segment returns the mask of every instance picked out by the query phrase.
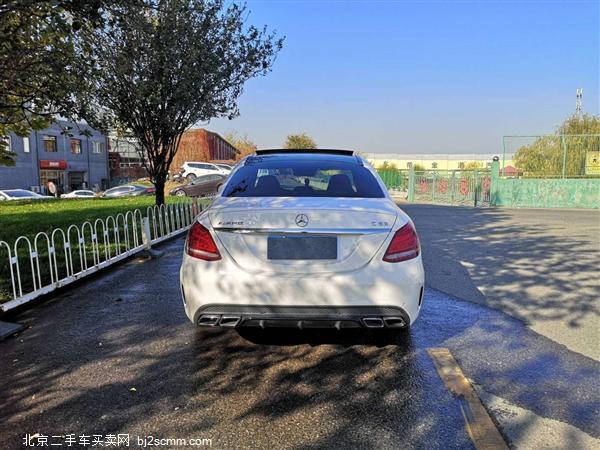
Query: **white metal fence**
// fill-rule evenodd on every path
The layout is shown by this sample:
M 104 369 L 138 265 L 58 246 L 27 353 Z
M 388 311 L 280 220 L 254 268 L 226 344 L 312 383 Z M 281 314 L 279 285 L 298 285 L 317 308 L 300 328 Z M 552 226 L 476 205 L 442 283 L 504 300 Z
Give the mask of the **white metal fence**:
M 182 233 L 188 229 L 196 217 L 212 200 L 211 198 L 198 198 L 193 200 L 148 207 L 144 214 L 138 209 L 96 220 L 92 222 L 88 221 L 79 226 L 71 225 L 65 230 L 58 228 L 49 233 L 39 232 L 31 239 L 24 236 L 18 237 L 12 246 L 4 241 L 0 241 L 0 270 L 2 297 L 8 297 L 8 301 L 0 303 L 0 309 L 4 312 L 64 286 L 135 254 L 155 244 Z

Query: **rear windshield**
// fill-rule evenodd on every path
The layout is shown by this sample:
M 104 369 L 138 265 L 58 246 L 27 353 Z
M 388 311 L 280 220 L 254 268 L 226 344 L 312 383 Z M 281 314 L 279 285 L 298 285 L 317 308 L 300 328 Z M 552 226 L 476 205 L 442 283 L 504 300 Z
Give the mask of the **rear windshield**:
M 340 197 L 383 198 L 384 194 L 377 181 L 370 171 L 364 167 L 354 163 L 348 163 L 340 161 L 314 161 L 280 160 L 278 161 L 260 161 L 247 164 L 236 171 L 228 182 L 223 192 L 223 197 Z

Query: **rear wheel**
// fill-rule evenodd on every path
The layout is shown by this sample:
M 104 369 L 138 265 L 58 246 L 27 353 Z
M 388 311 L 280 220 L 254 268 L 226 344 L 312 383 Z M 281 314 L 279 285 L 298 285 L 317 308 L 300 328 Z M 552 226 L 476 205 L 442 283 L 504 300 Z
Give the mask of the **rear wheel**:
M 181 190 L 180 190 L 176 192 L 176 196 L 182 197 L 187 195 L 186 194 L 185 191 Z
M 188 181 L 192 181 L 196 179 L 196 175 L 192 173 L 191 173 L 187 175 L 186 178 Z

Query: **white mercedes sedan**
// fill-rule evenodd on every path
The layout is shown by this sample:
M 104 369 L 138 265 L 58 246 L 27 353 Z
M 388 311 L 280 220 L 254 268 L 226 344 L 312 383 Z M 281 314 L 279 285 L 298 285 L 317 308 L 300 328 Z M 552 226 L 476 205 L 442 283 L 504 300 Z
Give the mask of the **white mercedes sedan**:
M 180 282 L 186 314 L 193 323 L 202 326 L 239 327 L 354 328 L 407 328 L 417 319 L 423 299 L 424 274 L 419 239 L 411 219 L 394 203 L 377 173 L 364 159 L 350 150 L 263 150 L 241 161 L 224 184 L 212 205 L 198 215 L 187 236 L 180 274 Z

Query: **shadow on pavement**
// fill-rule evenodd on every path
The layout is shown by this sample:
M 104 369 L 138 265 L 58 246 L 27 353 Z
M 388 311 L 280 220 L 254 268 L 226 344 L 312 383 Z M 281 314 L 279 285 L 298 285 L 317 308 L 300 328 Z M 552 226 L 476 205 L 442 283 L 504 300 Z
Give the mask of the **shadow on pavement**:
M 232 330 L 199 330 L 184 317 L 177 277 L 181 255 L 182 240 L 169 244 L 162 259 L 128 263 L 118 270 L 19 316 L 18 320 L 33 327 L 19 336 L 0 343 L 0 449 L 18 447 L 24 433 L 67 434 L 90 434 L 125 433 L 163 437 L 212 438 L 214 447 L 323 448 L 398 448 L 399 443 L 411 448 L 471 448 L 456 401 L 444 387 L 426 353 L 427 347 L 446 346 L 455 354 L 466 374 L 490 393 L 506 398 L 540 415 L 570 423 L 591 434 L 598 434 L 597 363 L 538 335 L 496 311 L 427 290 L 422 314 L 409 333 L 381 337 L 366 331 L 337 333 L 326 330 L 245 333 Z
M 127 433 L 160 437 L 212 438 L 216 448 L 251 447 L 257 448 L 356 447 L 397 448 L 399 441 L 413 447 L 442 448 L 472 448 L 456 404 L 438 377 L 428 356 L 417 349 L 410 334 L 375 336 L 369 333 L 342 333 L 316 332 L 240 335 L 234 330 L 199 330 L 184 315 L 176 278 L 180 260 L 180 244 L 172 243 L 161 259 L 128 263 L 118 271 L 75 289 L 69 297 L 60 297 L 18 317 L 32 328 L 0 344 L 0 448 L 18 448 L 25 433 L 42 433 L 47 435 Z
M 409 330 L 370 330 L 358 329 L 346 330 L 324 329 L 301 330 L 291 329 L 260 329 L 247 327 L 238 329 L 238 334 L 243 338 L 255 344 L 268 345 L 289 346 L 307 344 L 311 346 L 326 345 L 335 345 L 346 347 L 357 345 L 384 347 L 390 345 L 398 346 L 405 350 L 411 348 L 412 344 Z
M 589 356 L 600 356 L 600 344 L 597 331 L 600 324 L 600 279 L 597 272 L 600 250 L 600 212 L 589 210 L 520 210 L 496 208 L 477 208 L 416 204 L 400 205 L 414 220 L 422 242 L 427 284 L 455 296 L 499 309 L 530 324 L 536 324 L 536 330 Z

